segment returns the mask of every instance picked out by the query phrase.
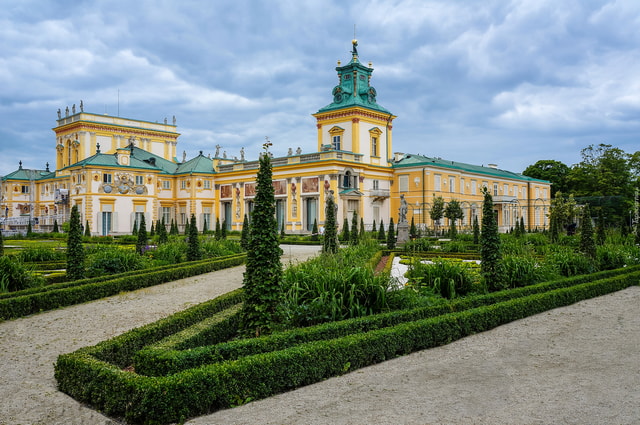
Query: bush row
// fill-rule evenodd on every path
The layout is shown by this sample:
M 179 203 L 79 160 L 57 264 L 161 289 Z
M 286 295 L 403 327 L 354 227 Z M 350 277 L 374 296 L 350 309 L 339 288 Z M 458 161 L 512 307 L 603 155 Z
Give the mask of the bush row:
M 503 324 L 551 309 L 612 292 L 637 284 L 639 272 L 635 272 L 523 297 L 459 312 L 400 324 L 393 326 L 332 339 L 296 345 L 286 349 L 243 357 L 237 360 L 221 362 L 163 377 L 147 377 L 124 371 L 91 355 L 92 349 L 83 349 L 73 353 L 60 356 L 55 369 L 60 389 L 81 401 L 88 403 L 110 415 L 124 417 L 128 422 L 154 424 L 182 421 L 189 417 L 237 405 L 249 399 L 259 399 L 415 351 L 442 345 L 471 334 L 488 330 Z
M 124 291 L 130 291 L 209 272 L 242 264 L 246 261 L 246 256 L 242 254 L 226 258 L 175 266 L 169 268 L 113 278 L 102 281 L 72 286 L 61 287 L 43 292 L 38 292 L 10 298 L 0 299 L 0 321 L 21 317 L 39 312 L 81 303 L 114 295 Z
M 23 290 L 7 293 L 0 293 L 0 300 L 7 298 L 13 298 L 42 292 L 53 291 L 65 288 L 112 280 L 117 278 L 134 277 L 138 275 L 154 272 L 173 269 L 176 265 L 170 264 L 139 270 L 134 270 L 126 272 L 114 274 L 110 274 L 88 278 L 62 282 L 44 286 L 28 288 Z M 206 259 L 182 264 L 180 266 L 205 264 L 222 259 L 229 259 L 243 256 L 245 254 L 235 254 L 213 259 Z
M 629 275 L 630 269 L 616 270 L 554 281 L 511 290 L 506 290 L 489 294 L 457 299 L 449 303 L 406 310 L 396 311 L 302 328 L 298 328 L 259 338 L 236 340 L 218 344 L 219 339 L 208 340 L 204 335 L 198 335 L 198 331 L 204 334 L 208 332 L 207 326 L 202 326 L 188 334 L 189 341 L 178 336 L 171 339 L 172 344 L 149 346 L 136 353 L 134 361 L 136 373 L 152 376 L 162 376 L 177 373 L 184 370 L 222 361 L 239 359 L 245 356 L 285 349 L 298 344 L 343 337 L 352 334 L 361 333 L 454 312 L 458 312 L 558 289 L 623 275 Z M 631 274 L 640 277 L 640 267 L 635 267 Z

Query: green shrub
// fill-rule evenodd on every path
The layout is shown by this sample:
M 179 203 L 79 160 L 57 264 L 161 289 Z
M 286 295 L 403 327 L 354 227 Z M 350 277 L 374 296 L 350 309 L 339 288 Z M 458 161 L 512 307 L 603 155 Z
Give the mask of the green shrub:
M 148 251 L 147 255 L 162 264 L 177 264 L 186 261 L 186 255 L 187 245 L 184 240 L 178 240 L 178 238 L 172 237 L 169 242 L 159 245 L 152 251 Z
M 552 276 L 552 271 L 548 266 L 540 264 L 534 257 L 528 256 L 505 255 L 501 261 L 503 283 L 509 288 L 526 286 L 549 280 Z
M 132 250 L 120 247 L 116 245 L 105 245 L 99 247 L 96 252 L 88 256 L 86 261 L 87 267 L 86 276 L 90 277 L 115 274 L 135 270 L 143 269 L 149 265 L 149 261 Z
M 612 245 L 608 244 L 596 247 L 596 262 L 599 270 L 609 270 L 623 267 L 628 265 L 637 264 L 638 253 L 639 249 L 630 249 L 626 246 Z M 636 251 L 635 256 L 632 251 Z
M 214 258 L 234 254 L 241 253 L 243 250 L 240 244 L 236 241 L 227 239 L 223 240 L 217 240 L 214 238 L 208 238 L 200 243 L 200 248 L 202 252 L 203 258 Z
M 27 247 L 20 251 L 16 256 L 20 261 L 25 262 L 50 262 L 66 260 L 66 255 L 64 251 L 57 250 L 53 248 L 41 247 Z
M 596 270 L 594 261 L 566 247 L 557 247 L 554 251 L 547 254 L 545 258 L 545 263 L 556 270 L 561 276 L 572 276 L 591 273 Z
M 31 270 L 27 268 L 18 260 L 5 255 L 6 256 L 0 256 L 0 292 L 13 292 L 22 290 L 28 288 L 41 286 L 44 284 L 44 280 L 40 277 L 33 274 Z
M 478 281 L 479 276 L 477 271 L 471 263 L 453 259 L 435 258 L 429 263 L 424 263 L 418 258 L 414 258 L 408 271 L 407 276 L 410 280 L 412 285 L 417 288 L 422 288 L 426 287 L 441 295 L 443 298 L 450 299 L 456 296 L 463 296 L 470 292 L 474 283 Z

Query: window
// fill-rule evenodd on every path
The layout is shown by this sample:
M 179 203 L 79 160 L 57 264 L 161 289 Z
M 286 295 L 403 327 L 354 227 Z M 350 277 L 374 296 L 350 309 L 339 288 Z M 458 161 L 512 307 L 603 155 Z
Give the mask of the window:
M 434 190 L 437 191 L 441 191 L 441 175 L 436 174 L 435 176 L 434 174 Z
M 336 135 L 332 137 L 332 148 L 336 150 L 340 150 L 341 148 L 341 137 L 340 135 Z
M 203 228 L 209 230 L 211 230 L 211 207 L 204 207 L 203 210 Z
M 341 138 L 344 133 L 345 130 L 342 128 L 337 126 L 333 126 L 329 131 L 329 132 L 331 139 L 331 148 L 335 150 L 341 150 L 342 148 Z
M 165 224 L 170 224 L 171 222 L 171 207 L 162 207 L 162 219 L 163 219 Z
M 536 200 L 538 198 L 540 198 L 540 190 L 537 186 L 535 189 L 535 196 Z
M 372 137 L 371 142 L 371 155 L 374 156 L 378 156 L 378 138 L 376 137 Z
M 503 195 L 505 195 L 505 196 L 509 194 L 509 191 L 508 186 L 509 185 L 505 184 L 503 186 Z
M 465 193 L 465 180 L 466 179 L 462 178 L 460 180 L 460 193 L 463 194 Z
M 186 225 L 187 220 L 186 207 L 187 206 L 181 206 L 180 209 L 180 225 Z
M 138 185 L 143 185 L 144 183 L 144 177 L 142 176 L 135 176 L 135 184 Z
M 496 196 L 498 195 L 498 185 L 499 184 L 495 183 L 493 185 L 493 195 Z
M 305 200 L 306 230 L 311 232 L 313 229 L 313 224 L 317 218 L 317 198 L 308 198 Z
M 477 182 L 474 180 L 472 180 L 471 183 L 471 193 L 472 195 L 476 195 L 477 193 Z
M 380 157 L 380 148 L 379 144 L 380 140 L 380 136 L 382 135 L 382 131 L 379 128 L 375 127 L 369 130 L 370 140 L 370 153 L 372 157 Z
M 204 180 L 204 189 L 211 189 L 211 181 L 209 180 Z
M 25 185 L 22 185 L 21 188 L 21 192 L 24 194 L 28 194 L 29 192 L 29 186 Z
M 379 190 L 379 181 L 377 180 L 373 180 L 373 190 Z
M 547 190 L 545 187 L 542 192 L 542 198 L 545 199 L 547 198 Z
M 400 175 L 399 178 L 399 191 L 402 192 L 408 192 L 409 184 L 409 176 L 407 175 Z
M 162 189 L 166 190 L 170 190 L 171 188 L 171 181 L 169 180 L 163 180 L 162 183 Z
M 108 184 L 112 183 L 112 174 L 108 173 L 104 173 L 103 176 L 103 183 L 108 183 Z
M 186 180 L 182 180 L 181 183 L 181 189 L 184 190 L 186 189 Z
M 455 192 L 455 177 L 449 177 L 449 192 Z

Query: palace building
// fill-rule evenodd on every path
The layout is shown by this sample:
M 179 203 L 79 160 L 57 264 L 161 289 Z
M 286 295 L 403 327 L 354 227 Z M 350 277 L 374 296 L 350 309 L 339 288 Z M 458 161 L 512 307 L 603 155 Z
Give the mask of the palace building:
M 192 214 L 197 217 L 198 227 L 212 229 L 217 219 L 231 230 L 241 230 L 244 215 L 252 212 L 258 161 L 246 161 L 242 150 L 240 158 L 227 158 L 218 145 L 212 158 L 201 153 L 194 158 L 177 157 L 179 134 L 175 123 L 157 123 L 85 112 L 81 102 L 79 110 L 59 112 L 55 132 L 55 169 L 25 169 L 21 161 L 17 170 L 3 177 L 0 186 L 1 203 L 0 228 L 7 234 L 26 231 L 29 221 L 36 232 L 51 232 L 55 220 L 59 225 L 69 219 L 71 206 L 76 205 L 93 235 L 128 235 L 143 214 L 148 226 L 163 219 L 167 225 L 174 219 L 181 231 Z M 510 229 L 522 218 L 528 228 L 546 228 L 551 183 L 500 169 L 493 165 L 485 167 L 418 155 L 393 152 L 392 128 L 394 115 L 378 103 L 378 95 L 371 83 L 373 67 L 361 64 L 354 39 L 351 60 L 345 65 L 336 67 L 338 83 L 332 90 L 332 102 L 313 114 L 317 122 L 317 151 L 312 153 L 290 150 L 286 156 L 272 158 L 277 222 L 288 233 L 310 234 L 314 221 L 323 226 L 325 199 L 332 190 L 338 206 L 337 223 L 357 213 L 367 228 L 382 221 L 387 228 L 391 216 L 396 222 L 402 194 L 407 204 L 407 219 L 420 227 L 434 227 L 429 212 L 434 196 L 460 202 L 466 217 L 458 224 L 467 229 L 482 210 L 482 186 L 490 189 L 501 232 Z M 425 141 L 404 141 L 406 146 L 417 146 Z

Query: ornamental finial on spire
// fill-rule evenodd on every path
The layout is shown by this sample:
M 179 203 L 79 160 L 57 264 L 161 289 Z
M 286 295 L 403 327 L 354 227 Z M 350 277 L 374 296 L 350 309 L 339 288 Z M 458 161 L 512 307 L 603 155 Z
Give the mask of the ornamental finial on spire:
M 358 59 L 357 45 L 358 45 L 357 39 L 354 38 L 352 41 L 353 48 L 352 53 L 353 61 L 357 61 Z

